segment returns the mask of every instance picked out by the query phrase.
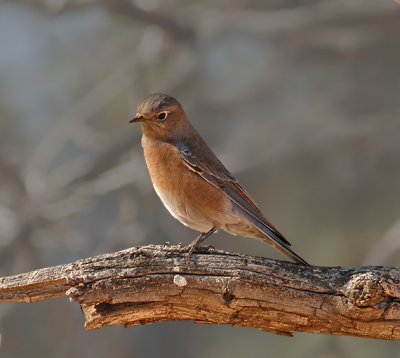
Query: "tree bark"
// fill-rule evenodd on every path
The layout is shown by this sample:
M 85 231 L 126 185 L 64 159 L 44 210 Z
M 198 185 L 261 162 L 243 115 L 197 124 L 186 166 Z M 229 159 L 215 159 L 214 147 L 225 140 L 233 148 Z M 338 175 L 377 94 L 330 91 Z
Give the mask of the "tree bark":
M 269 332 L 290 336 L 294 332 L 305 332 L 387 339 L 400 339 L 400 270 L 395 268 L 377 267 L 364 267 L 347 269 L 338 267 L 307 267 L 292 263 L 228 253 L 211 249 L 202 248 L 192 256 L 190 263 L 186 263 L 186 250 L 179 246 L 145 246 L 85 259 L 69 264 L 46 268 L 23 274 L 0 278 L 0 302 L 32 302 L 66 295 L 80 303 L 86 320 L 85 327 L 91 329 L 112 325 L 132 326 L 171 320 L 192 320 L 198 323 L 221 324 L 256 328 Z

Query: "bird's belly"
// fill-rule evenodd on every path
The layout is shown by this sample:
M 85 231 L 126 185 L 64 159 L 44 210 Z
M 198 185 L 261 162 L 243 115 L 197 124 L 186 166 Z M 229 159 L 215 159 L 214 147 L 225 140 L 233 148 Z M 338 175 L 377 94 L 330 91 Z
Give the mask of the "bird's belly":
M 186 226 L 191 228 L 200 232 L 206 232 L 210 230 L 213 226 L 213 222 L 203 215 L 199 215 L 198 211 L 194 208 L 191 207 L 190 203 L 186 202 L 182 197 L 180 198 L 170 192 L 167 192 L 161 189 L 153 182 L 153 186 L 157 194 L 171 215 L 176 219 Z

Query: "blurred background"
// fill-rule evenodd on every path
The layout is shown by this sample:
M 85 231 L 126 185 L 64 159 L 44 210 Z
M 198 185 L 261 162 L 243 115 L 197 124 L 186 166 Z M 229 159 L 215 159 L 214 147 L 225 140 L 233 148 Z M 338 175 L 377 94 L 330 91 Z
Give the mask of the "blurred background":
M 139 126 L 127 125 L 140 98 L 150 93 L 163 91 L 179 98 L 195 127 L 258 203 L 267 217 L 285 234 L 299 254 L 312 264 L 337 266 L 378 265 L 399 266 L 400 251 L 400 5 L 392 1 L 320 0 L 227 1 L 155 0 L 34 0 L 0 2 L 0 276 L 10 275 L 138 245 L 189 242 L 197 235 L 173 219 L 162 205 L 150 184 L 142 153 Z M 296 333 L 294 338 L 279 337 L 252 329 L 199 325 L 189 322 L 175 322 L 125 329 L 119 326 L 85 333 L 79 305 L 62 299 L 31 304 L 4 304 L 0 306 L 0 357 L 100 357 L 239 357 L 248 356 L 311 357 L 399 357 L 399 343 Z M 265 244 L 219 233 L 206 242 L 218 248 L 245 254 L 287 259 Z

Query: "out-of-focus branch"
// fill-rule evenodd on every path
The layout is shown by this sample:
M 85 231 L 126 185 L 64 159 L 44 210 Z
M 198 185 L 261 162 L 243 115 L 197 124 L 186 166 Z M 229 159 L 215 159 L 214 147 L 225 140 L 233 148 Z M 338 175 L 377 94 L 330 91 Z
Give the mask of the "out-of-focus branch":
M 202 249 L 192 256 L 190 265 L 185 261 L 186 253 L 181 247 L 145 246 L 81 260 L 71 264 L 46 268 L 24 274 L 0 278 L 0 302 L 30 302 L 67 295 L 80 303 L 85 316 L 87 330 L 118 324 L 132 326 L 171 320 L 193 320 L 198 323 L 223 324 L 257 328 L 277 334 L 290 335 L 294 332 L 307 332 L 387 339 L 400 339 L 400 270 L 394 268 L 374 267 L 364 267 L 350 269 L 300 266 L 292 263 L 232 254 L 220 251 Z
M 96 4 L 101 4 L 107 8 L 115 12 L 142 22 L 158 26 L 175 39 L 179 41 L 191 42 L 195 36 L 195 31 L 190 25 L 179 22 L 174 18 L 162 12 L 155 10 L 145 10 L 137 7 L 133 1 L 123 0 L 63 0 L 59 1 L 49 0 L 18 0 L 12 2 L 17 2 L 36 7 L 42 11 L 58 14 L 65 11 L 76 8 Z
M 48 169 L 47 167 L 57 153 L 61 146 L 75 131 L 75 127 L 79 128 L 81 124 L 102 108 L 132 83 L 132 79 L 129 75 L 136 62 L 136 55 L 134 51 L 125 58 L 119 66 L 105 79 L 98 84 L 71 109 L 59 123 L 57 127 L 50 131 L 34 151 L 27 167 L 27 192 L 34 196 L 43 194 L 37 188 L 42 189 L 47 186 L 43 183 L 42 173 L 37 171 Z
M 132 1 L 120 0 L 101 0 L 100 2 L 105 6 L 116 12 L 124 15 L 125 16 L 129 16 L 143 22 L 159 26 L 160 27 L 174 38 L 183 41 L 193 41 L 195 36 L 195 31 L 187 24 L 183 24 L 179 22 L 174 18 L 156 10 L 143 10 L 136 6 Z

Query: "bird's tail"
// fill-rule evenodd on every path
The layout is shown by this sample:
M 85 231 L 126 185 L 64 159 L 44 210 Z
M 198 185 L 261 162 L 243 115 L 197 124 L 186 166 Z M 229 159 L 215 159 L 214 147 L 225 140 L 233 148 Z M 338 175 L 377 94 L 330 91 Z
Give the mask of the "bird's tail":
M 290 243 L 278 232 L 264 223 L 258 221 L 252 220 L 261 235 L 257 235 L 257 238 L 262 240 L 273 246 L 275 248 L 283 253 L 294 261 L 302 264 L 308 266 L 310 266 L 306 261 L 293 251 L 290 247 Z

